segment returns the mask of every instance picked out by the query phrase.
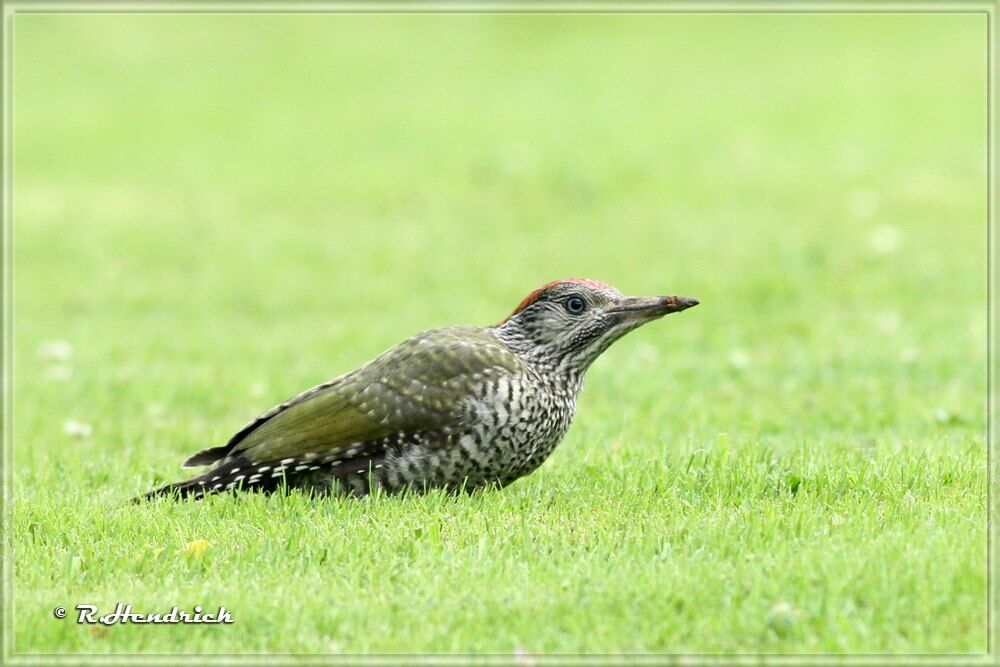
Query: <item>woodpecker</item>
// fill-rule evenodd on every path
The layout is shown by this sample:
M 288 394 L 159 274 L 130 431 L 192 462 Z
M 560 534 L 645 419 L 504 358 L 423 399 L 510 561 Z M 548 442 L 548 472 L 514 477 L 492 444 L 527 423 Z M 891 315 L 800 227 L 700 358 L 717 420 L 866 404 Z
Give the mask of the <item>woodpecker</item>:
M 200 451 L 186 460 L 184 467 L 211 466 L 191 478 L 145 493 L 144 498 L 166 495 L 195 498 L 237 489 L 255 489 L 266 492 L 295 487 L 318 492 L 365 496 L 377 486 L 389 493 L 439 488 L 469 491 L 492 484 L 500 488 L 533 471 L 547 458 L 568 430 L 586 370 L 613 342 L 645 323 L 699 304 L 695 298 L 674 296 L 628 297 L 605 282 L 576 278 L 551 282 L 529 293 L 506 319 L 489 327 L 457 326 L 429 330 L 409 338 L 358 369 L 318 385 L 274 407 L 247 424 L 225 444 Z

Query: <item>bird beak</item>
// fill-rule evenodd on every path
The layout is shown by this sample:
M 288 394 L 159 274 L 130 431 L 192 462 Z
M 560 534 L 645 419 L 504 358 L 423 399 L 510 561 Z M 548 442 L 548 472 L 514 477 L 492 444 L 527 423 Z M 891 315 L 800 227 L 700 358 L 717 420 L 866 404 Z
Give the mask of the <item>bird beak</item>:
M 699 304 L 699 300 L 691 297 L 673 296 L 660 296 L 656 297 L 626 297 L 622 299 L 612 308 L 606 312 L 620 314 L 626 319 L 654 319 L 670 313 L 682 311 Z

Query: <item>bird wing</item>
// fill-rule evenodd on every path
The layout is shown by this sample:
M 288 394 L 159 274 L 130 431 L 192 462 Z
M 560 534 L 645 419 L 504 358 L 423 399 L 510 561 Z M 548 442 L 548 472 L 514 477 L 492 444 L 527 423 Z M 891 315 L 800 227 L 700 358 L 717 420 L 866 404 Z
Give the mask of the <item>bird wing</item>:
M 218 453 L 217 457 L 238 455 L 254 462 L 276 461 L 318 452 L 332 453 L 353 448 L 358 453 L 357 445 L 381 439 L 396 433 L 455 431 L 461 428 L 470 415 L 466 409 L 468 395 L 475 385 L 494 375 L 515 374 L 524 370 L 524 362 L 489 332 L 475 327 L 452 327 L 425 332 L 410 338 L 359 369 L 311 389 L 263 414 L 238 432 Z M 199 456 L 214 450 L 206 450 L 188 461 L 196 463 Z

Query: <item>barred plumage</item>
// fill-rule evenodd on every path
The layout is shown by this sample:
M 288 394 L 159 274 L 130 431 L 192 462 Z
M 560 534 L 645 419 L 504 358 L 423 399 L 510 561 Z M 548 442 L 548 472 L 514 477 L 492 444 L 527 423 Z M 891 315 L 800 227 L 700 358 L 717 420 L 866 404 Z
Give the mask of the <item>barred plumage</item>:
M 491 484 L 503 486 L 534 470 L 544 461 L 568 430 L 586 369 L 611 343 L 641 324 L 697 304 L 695 299 L 679 297 L 626 298 L 608 284 L 573 278 L 548 284 L 529 295 L 505 321 L 490 327 L 457 326 L 427 331 L 412 337 L 358 369 L 310 389 L 268 411 L 246 425 L 224 445 L 202 450 L 188 459 L 185 466 L 212 465 L 210 469 L 187 480 L 151 491 L 145 497 L 171 494 L 199 498 L 206 494 L 249 488 L 270 492 L 284 486 L 363 496 L 377 486 L 389 492 L 435 488 L 470 490 Z

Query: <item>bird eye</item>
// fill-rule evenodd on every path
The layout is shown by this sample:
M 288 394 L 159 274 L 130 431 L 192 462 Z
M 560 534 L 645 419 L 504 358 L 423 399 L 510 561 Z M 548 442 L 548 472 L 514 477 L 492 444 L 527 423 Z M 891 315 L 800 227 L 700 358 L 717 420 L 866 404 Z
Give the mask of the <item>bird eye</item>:
M 566 310 L 571 314 L 578 315 L 582 313 L 586 310 L 586 303 L 581 297 L 573 296 L 566 300 L 565 305 Z

